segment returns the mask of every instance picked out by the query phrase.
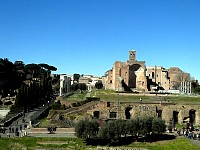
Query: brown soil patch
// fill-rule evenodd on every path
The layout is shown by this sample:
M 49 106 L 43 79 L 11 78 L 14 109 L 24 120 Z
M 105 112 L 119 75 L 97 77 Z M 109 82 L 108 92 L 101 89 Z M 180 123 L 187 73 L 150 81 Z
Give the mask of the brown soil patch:
M 64 141 L 44 141 L 40 142 L 37 142 L 37 144 L 47 145 L 51 144 L 52 145 L 59 145 L 68 144 L 68 142 Z

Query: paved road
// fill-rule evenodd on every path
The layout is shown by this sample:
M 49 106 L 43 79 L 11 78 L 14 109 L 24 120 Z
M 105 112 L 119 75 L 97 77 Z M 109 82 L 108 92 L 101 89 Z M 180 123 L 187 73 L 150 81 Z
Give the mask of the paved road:
M 31 110 L 27 113 L 26 113 L 18 118 L 17 120 L 12 122 L 12 124 L 8 127 L 6 127 L 6 129 L 5 133 L 0 133 L 0 137 L 14 137 L 19 136 L 22 130 L 24 132 L 28 130 L 28 128 L 30 128 L 32 124 L 31 121 L 34 118 L 38 116 L 45 110 L 48 108 L 48 104 L 47 104 L 45 105 L 33 110 Z

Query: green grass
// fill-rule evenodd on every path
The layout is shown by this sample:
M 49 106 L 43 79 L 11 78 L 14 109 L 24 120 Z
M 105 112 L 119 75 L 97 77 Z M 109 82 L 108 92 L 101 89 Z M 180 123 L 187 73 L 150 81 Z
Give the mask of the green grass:
M 101 100 L 106 101 L 114 101 L 118 100 L 122 102 L 139 102 L 140 98 L 142 98 L 143 102 L 161 101 L 165 101 L 169 100 L 169 102 L 179 103 L 184 104 L 200 104 L 200 96 L 196 96 L 172 95 L 166 95 L 144 94 L 145 93 L 141 94 L 121 93 L 114 92 L 116 91 L 106 90 L 97 90 L 92 92 L 92 95 L 95 95 L 94 92 L 96 93 L 96 97 L 100 97 Z
M 198 96 L 184 96 L 180 95 L 174 96 L 175 95 L 172 95 L 168 96 L 170 101 L 178 103 L 191 104 L 200 104 L 200 97 Z
M 54 149 L 65 148 L 66 150 L 69 149 L 78 149 L 81 147 L 83 150 L 92 146 L 86 146 L 86 145 L 81 139 L 71 138 L 45 138 L 25 137 L 23 138 L 1 138 L 0 141 L 0 146 L 1 144 L 0 150 L 21 150 L 27 148 L 27 150 L 35 150 L 36 148 L 39 149 L 47 149 L 49 148 Z
M 85 91 L 81 93 L 77 92 L 70 96 L 66 98 L 65 99 L 69 101 L 78 101 L 83 100 L 86 95 L 86 92 Z
M 28 150 L 41 149 L 53 149 L 57 150 L 62 149 L 69 149 L 74 150 L 78 149 L 82 150 L 86 150 L 90 148 L 95 148 L 98 146 L 90 146 L 86 145 L 86 143 L 80 139 L 76 138 L 43 138 L 25 137 L 23 138 L 1 138 L 0 141 L 0 150 L 22 150 L 23 148 Z M 126 146 L 123 146 L 123 148 L 133 148 L 153 150 L 196 150 L 200 149 L 200 147 L 198 147 L 190 142 L 188 139 L 184 138 L 177 138 L 177 139 L 166 141 L 162 141 L 151 143 L 145 143 L 147 142 L 142 143 L 136 142 Z
M 40 125 L 39 123 L 38 127 L 43 128 L 45 128 L 53 126 L 57 126 L 57 124 L 52 124 L 50 120 L 46 118 L 45 118 L 41 120 L 40 121 Z
M 93 90 L 91 93 L 91 97 L 98 97 L 103 101 L 115 101 L 119 100 L 121 102 L 139 102 L 141 97 L 143 101 L 144 102 L 161 101 L 165 101 L 169 100 L 169 102 L 184 104 L 188 104 L 192 105 L 195 104 L 200 104 L 200 96 L 196 96 L 180 95 L 162 95 L 148 94 L 142 93 L 144 94 L 123 93 L 118 93 L 112 90 Z M 79 101 L 83 100 L 86 95 L 86 92 L 80 93 L 78 92 L 66 98 L 67 101 Z
M 175 126 L 178 130 L 179 129 L 185 128 L 185 125 L 183 123 L 182 125 L 178 123 L 177 122 Z
M 167 141 L 163 141 L 152 143 L 146 143 L 130 144 L 136 147 L 145 148 L 151 150 L 199 150 L 200 148 L 200 147 L 197 146 L 191 143 L 188 139 L 184 138 L 178 138 L 178 139 Z

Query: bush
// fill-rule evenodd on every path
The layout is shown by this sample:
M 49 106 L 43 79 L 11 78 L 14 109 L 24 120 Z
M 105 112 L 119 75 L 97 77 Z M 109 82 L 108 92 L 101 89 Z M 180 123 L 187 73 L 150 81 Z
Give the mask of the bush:
M 154 118 L 152 122 L 152 132 L 158 134 L 164 133 L 166 130 L 166 128 L 165 121 L 159 118 Z
M 66 108 L 65 104 L 63 104 L 63 105 L 59 103 L 55 103 L 51 105 L 51 108 L 54 110 L 65 110 Z
M 97 120 L 82 120 L 78 122 L 75 127 L 75 133 L 77 137 L 85 139 L 96 138 L 97 138 L 98 130 L 99 130 L 99 126 L 97 122 Z
M 97 123 L 93 119 L 92 121 L 86 120 L 81 120 L 77 125 L 75 128 L 76 135 L 81 138 L 86 139 L 91 138 L 95 138 L 107 140 L 113 142 L 117 142 L 120 138 L 125 137 L 128 135 L 136 136 L 137 140 L 139 136 L 140 135 L 144 135 L 142 136 L 147 137 L 151 136 L 151 133 L 157 134 L 161 134 L 166 131 L 165 130 L 165 123 L 162 119 L 158 118 L 149 117 L 146 117 L 142 118 L 136 118 L 132 120 L 128 120 L 128 121 L 120 119 L 116 120 L 111 120 L 107 122 L 104 122 L 102 127 L 98 131 L 98 127 Z
M 103 85 L 101 81 L 99 81 L 95 83 L 95 87 L 98 89 L 102 89 L 103 87 Z

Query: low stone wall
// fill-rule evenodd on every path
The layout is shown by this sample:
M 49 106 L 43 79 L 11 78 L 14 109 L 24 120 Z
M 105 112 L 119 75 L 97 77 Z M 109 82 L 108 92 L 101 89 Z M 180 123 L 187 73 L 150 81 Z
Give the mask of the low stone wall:
M 75 129 L 73 128 L 57 128 L 55 132 L 56 133 L 75 133 Z M 27 132 L 30 133 L 48 133 L 48 132 L 47 128 L 32 128 Z
M 190 117 L 190 116 L 189 112 L 192 110 L 195 111 L 195 116 L 194 125 L 200 125 L 200 107 L 197 105 L 170 105 L 172 106 L 167 106 L 163 107 L 162 115 L 162 119 L 163 119 L 168 123 L 169 123 L 171 119 L 172 120 L 174 116 L 173 117 L 173 113 L 175 110 L 178 114 L 178 122 L 179 124 L 183 124 L 184 119 L 187 123 Z

